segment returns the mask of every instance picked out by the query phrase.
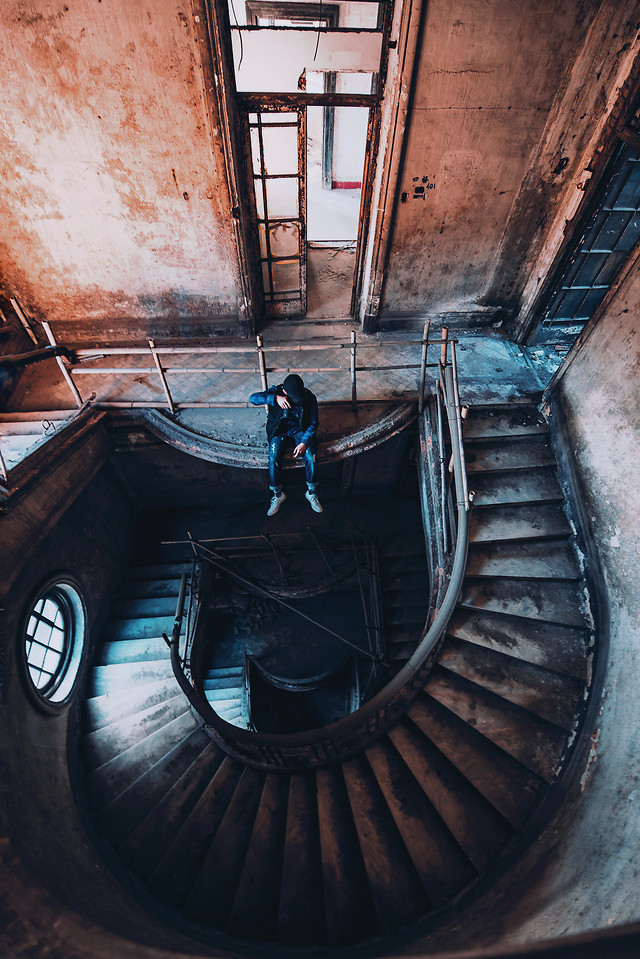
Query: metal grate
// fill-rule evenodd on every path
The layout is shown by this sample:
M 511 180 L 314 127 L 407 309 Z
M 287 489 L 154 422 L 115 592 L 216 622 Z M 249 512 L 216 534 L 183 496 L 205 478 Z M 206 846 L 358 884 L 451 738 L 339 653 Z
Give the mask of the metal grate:
M 587 218 L 579 242 L 567 259 L 561 278 L 551 294 L 542 318 L 529 343 L 533 345 L 555 343 L 570 346 L 599 306 L 627 257 L 640 236 L 640 153 L 625 143 L 614 159 L 610 175 L 591 214 Z

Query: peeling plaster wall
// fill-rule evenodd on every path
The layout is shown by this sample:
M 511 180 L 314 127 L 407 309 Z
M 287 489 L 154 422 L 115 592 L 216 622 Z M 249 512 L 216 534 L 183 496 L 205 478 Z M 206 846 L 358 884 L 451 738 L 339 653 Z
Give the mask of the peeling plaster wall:
M 238 308 L 237 264 L 233 247 L 224 171 L 212 150 L 211 131 L 204 98 L 200 51 L 194 33 L 190 6 L 171 0 L 155 3 L 120 0 L 6 0 L 0 13 L 4 45 L 0 77 L 3 105 L 0 145 L 3 160 L 0 202 L 0 284 L 38 319 L 48 319 L 60 337 L 90 339 L 93 331 L 116 337 L 154 332 L 154 321 L 172 332 L 187 334 L 195 328 L 233 328 Z
M 443 0 L 431 0 L 427 4 L 398 202 L 383 307 L 385 312 L 432 311 L 470 311 L 479 307 L 516 310 L 536 253 L 568 191 L 574 197 L 585 159 L 585 143 L 596 149 L 589 136 L 614 104 L 610 90 L 617 90 L 620 57 L 636 39 L 638 10 L 636 3 L 592 2 L 521 2 L 476 0 L 453 9 Z

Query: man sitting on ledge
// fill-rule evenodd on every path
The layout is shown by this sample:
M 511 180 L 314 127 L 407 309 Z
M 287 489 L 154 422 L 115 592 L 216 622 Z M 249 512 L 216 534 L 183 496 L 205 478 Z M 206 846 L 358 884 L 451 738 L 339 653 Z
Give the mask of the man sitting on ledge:
M 293 455 L 296 459 L 304 458 L 307 484 L 306 498 L 315 512 L 323 512 L 316 493 L 317 487 L 315 480 L 315 436 L 318 425 L 318 408 L 316 395 L 305 387 L 302 378 L 296 374 L 289 374 L 282 384 L 250 395 L 249 402 L 253 405 L 268 405 L 266 429 L 269 446 L 269 479 L 272 496 L 267 515 L 272 516 L 276 514 L 286 496 L 282 488 L 282 461 L 286 444 L 291 440 L 294 444 Z

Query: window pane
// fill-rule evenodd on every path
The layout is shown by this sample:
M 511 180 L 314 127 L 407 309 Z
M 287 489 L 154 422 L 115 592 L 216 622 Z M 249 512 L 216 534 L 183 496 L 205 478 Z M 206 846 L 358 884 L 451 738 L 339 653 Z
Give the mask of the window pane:
M 298 132 L 297 127 L 274 127 L 262 129 L 265 166 L 266 172 L 271 175 L 286 174 L 298 175 Z
M 292 218 L 298 216 L 298 177 L 294 177 L 267 181 L 267 205 L 269 218 Z
M 43 664 L 47 648 L 36 643 L 34 643 L 31 648 L 28 659 L 29 665 L 40 668 Z
M 34 638 L 39 644 L 48 645 L 51 634 L 52 628 L 49 624 L 43 621 L 40 621 L 37 626 L 34 634 Z
M 272 264 L 272 269 L 274 292 L 276 295 L 285 291 L 298 291 L 300 288 L 299 260 L 278 262 Z
M 50 599 L 46 598 L 44 606 L 43 615 L 52 622 L 55 622 L 56 615 L 59 610 L 58 605 Z
M 43 669 L 53 675 L 60 664 L 61 657 L 59 652 L 49 649 L 46 653 L 43 664 Z
M 296 222 L 272 224 L 270 227 L 270 246 L 272 256 L 295 256 L 299 254 L 299 224 Z

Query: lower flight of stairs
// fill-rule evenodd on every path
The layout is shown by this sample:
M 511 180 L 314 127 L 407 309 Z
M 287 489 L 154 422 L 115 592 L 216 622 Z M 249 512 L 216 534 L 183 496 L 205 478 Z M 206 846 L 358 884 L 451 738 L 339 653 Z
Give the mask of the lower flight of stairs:
M 388 732 L 349 760 L 306 771 L 267 771 L 249 767 L 221 752 L 192 714 L 172 675 L 162 631 L 170 631 L 181 566 L 131 569 L 123 583 L 91 676 L 82 743 L 87 792 L 99 826 L 147 896 L 159 905 L 166 920 L 190 923 L 213 941 L 270 944 L 295 950 L 350 945 L 387 936 L 439 911 L 481 878 L 512 845 L 557 777 L 584 712 L 593 639 L 581 572 L 574 555 L 546 426 L 534 407 L 519 405 L 509 408 L 482 408 L 471 411 L 465 436 L 470 488 L 476 491 L 467 570 L 460 598 L 436 663 L 423 688 L 404 715 Z M 415 585 L 410 569 L 393 571 L 387 562 L 385 586 L 395 595 L 389 608 L 402 609 L 402 589 L 410 597 Z M 227 696 L 237 677 L 210 676 L 212 696 Z M 235 693 L 226 700 L 230 716 L 237 708 Z
M 226 721 L 244 728 L 248 728 L 243 697 L 243 667 L 229 666 L 231 667 L 210 667 L 205 673 L 203 685 L 206 697 L 208 701 L 219 716 Z

